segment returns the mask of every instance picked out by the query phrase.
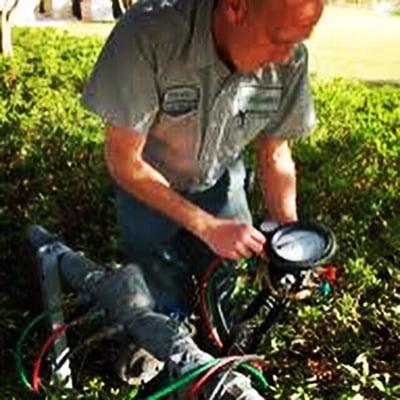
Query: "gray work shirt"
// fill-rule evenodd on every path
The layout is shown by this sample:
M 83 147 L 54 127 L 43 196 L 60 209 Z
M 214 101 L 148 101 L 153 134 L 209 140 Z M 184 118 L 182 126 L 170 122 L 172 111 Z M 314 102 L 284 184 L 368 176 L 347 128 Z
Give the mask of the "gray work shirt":
M 253 73 L 232 73 L 218 57 L 215 50 L 211 30 L 211 12 L 215 0 L 140 0 L 119 20 L 104 47 L 92 73 L 83 96 L 84 105 L 105 118 L 107 124 L 131 128 L 141 134 L 147 135 L 143 158 L 164 175 L 174 189 L 192 192 L 205 190 L 215 184 L 226 169 L 237 161 L 243 148 L 260 134 L 289 139 L 305 135 L 314 124 L 315 116 L 307 80 L 307 52 L 303 44 L 297 47 L 291 60 L 284 64 L 271 64 Z

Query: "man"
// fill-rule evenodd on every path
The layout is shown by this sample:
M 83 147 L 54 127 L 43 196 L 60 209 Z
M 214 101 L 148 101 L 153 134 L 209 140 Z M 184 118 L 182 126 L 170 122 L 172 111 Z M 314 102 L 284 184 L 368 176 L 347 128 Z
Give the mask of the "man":
M 138 2 L 118 23 L 103 49 L 85 91 L 84 104 L 104 118 L 106 123 L 106 163 L 117 186 L 117 210 L 124 241 L 130 258 L 137 261 L 168 247 L 182 227 L 197 237 L 217 255 L 227 259 L 239 259 L 262 253 L 265 242 L 264 234 L 252 226 L 244 189 L 245 170 L 239 154 L 252 141 L 255 145 L 268 219 L 283 223 L 296 220 L 296 175 L 288 140 L 307 134 L 315 119 L 307 81 L 307 52 L 301 42 L 310 35 L 322 12 L 323 0 L 147 0 Z M 149 285 L 164 273 L 142 264 L 142 270 Z M 161 280 L 168 279 L 166 270 Z

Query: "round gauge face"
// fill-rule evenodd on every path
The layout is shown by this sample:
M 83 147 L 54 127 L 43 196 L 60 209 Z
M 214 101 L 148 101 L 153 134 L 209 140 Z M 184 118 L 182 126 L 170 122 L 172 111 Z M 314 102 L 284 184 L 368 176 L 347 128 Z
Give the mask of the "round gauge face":
M 323 255 L 326 243 L 323 236 L 321 236 L 318 232 L 307 230 L 298 229 L 283 234 L 272 243 L 276 254 L 282 258 L 292 262 L 305 262 L 315 260 L 319 258 Z

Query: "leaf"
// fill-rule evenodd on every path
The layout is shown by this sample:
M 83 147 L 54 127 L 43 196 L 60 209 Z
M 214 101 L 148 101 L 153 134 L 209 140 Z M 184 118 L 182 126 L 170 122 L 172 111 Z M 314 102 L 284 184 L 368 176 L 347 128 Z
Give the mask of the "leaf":
M 358 393 L 359 394 L 357 394 L 350 399 L 352 400 L 365 400 L 365 397 L 362 395 Z
M 367 358 L 365 353 L 360 353 L 362 354 L 359 354 L 354 362 L 354 364 L 362 364 L 366 362 L 367 362 Z
M 381 392 L 386 392 L 386 389 L 384 384 L 378 379 L 373 379 L 372 382 L 373 386 L 374 386 Z
M 345 369 L 351 376 L 356 377 L 360 377 L 360 374 L 357 369 L 352 366 L 346 364 L 342 364 L 341 367 Z

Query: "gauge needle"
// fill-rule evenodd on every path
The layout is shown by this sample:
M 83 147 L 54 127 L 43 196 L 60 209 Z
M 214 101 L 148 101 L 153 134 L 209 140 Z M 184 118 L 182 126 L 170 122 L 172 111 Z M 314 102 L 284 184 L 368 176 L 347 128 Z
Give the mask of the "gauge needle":
M 293 238 L 282 243 L 278 245 L 277 246 L 278 249 L 281 249 L 286 246 L 295 244 L 297 242 L 304 241 L 305 238 L 307 243 L 313 240 L 314 239 L 307 234 L 305 234 L 301 236 L 296 238 Z

